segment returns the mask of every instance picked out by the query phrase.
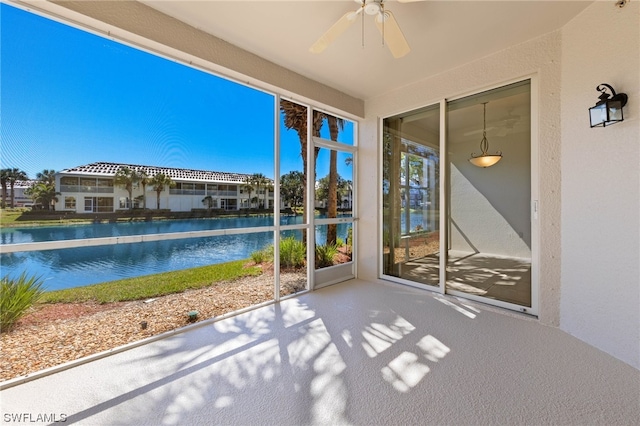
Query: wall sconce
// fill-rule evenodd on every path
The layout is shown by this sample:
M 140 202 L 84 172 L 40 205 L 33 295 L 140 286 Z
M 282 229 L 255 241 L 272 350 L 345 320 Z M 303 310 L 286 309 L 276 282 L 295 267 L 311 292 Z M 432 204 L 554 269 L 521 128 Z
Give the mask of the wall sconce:
M 609 85 L 604 83 L 597 86 L 596 90 L 600 92 L 599 100 L 594 107 L 589 108 L 590 120 L 590 127 L 592 128 L 598 126 L 604 127 L 624 120 L 623 115 L 623 108 L 626 104 L 628 98 L 626 94 L 622 93 L 616 94 L 615 90 Z M 611 92 L 611 96 L 606 92 L 607 88 Z

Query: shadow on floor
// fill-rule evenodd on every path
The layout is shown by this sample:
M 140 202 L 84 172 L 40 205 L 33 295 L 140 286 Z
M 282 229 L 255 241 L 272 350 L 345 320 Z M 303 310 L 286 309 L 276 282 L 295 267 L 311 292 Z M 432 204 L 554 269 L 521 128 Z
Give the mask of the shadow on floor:
M 531 306 L 531 259 L 505 257 L 485 254 L 456 251 L 449 251 L 447 267 L 447 289 L 459 291 L 466 293 L 529 307 Z M 398 276 L 411 281 L 428 285 L 437 286 L 439 279 L 439 252 L 417 259 L 413 259 L 398 265 Z

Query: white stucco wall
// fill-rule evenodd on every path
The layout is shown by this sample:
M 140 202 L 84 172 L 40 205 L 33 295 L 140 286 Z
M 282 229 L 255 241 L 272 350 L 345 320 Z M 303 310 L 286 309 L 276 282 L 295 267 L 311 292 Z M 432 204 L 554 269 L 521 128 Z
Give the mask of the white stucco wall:
M 640 2 L 633 1 L 620 10 L 611 2 L 595 2 L 562 29 L 562 246 L 561 329 L 607 352 L 640 369 L 640 81 Z M 599 93 L 595 89 L 599 83 L 609 83 L 618 92 L 626 92 L 630 100 L 624 109 L 625 121 L 606 128 L 589 128 L 587 109 L 597 101 Z
M 435 103 L 441 99 L 457 97 L 510 83 L 528 76 L 533 76 L 532 96 L 539 106 L 532 122 L 533 132 L 539 136 L 533 141 L 541 160 L 541 167 L 534 180 L 532 198 L 540 200 L 539 229 L 539 239 L 541 246 L 539 263 L 540 279 L 540 303 L 539 318 L 544 324 L 559 325 L 560 243 L 560 154 L 560 65 L 561 37 L 557 31 L 449 71 L 365 102 L 365 119 L 361 124 L 358 181 L 371 184 L 359 185 L 360 229 L 366 231 L 358 233 L 359 262 L 358 266 L 359 278 L 376 279 L 378 275 L 379 217 L 379 175 L 378 128 L 381 118 Z

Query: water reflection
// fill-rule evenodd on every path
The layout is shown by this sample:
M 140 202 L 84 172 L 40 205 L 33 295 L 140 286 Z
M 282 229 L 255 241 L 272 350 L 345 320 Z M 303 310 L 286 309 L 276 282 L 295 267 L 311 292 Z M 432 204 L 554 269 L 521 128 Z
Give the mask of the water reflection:
M 54 290 L 91 284 L 118 279 L 190 268 L 248 258 L 251 252 L 258 250 L 272 242 L 273 232 L 238 235 L 229 235 L 201 238 L 150 242 L 81 248 L 7 254 L 1 256 L 2 274 L 14 275 L 26 270 L 30 274 L 42 275 L 46 280 L 47 290 Z
M 42 251 L 10 253 L 0 255 L 3 276 L 9 275 L 14 276 L 24 272 L 44 277 L 48 291 L 92 284 L 119 279 L 184 269 L 249 258 L 251 253 L 273 243 L 273 231 L 243 234 L 125 244 Z M 266 217 L 230 218 L 211 220 L 189 220 L 133 223 L 129 224 L 100 224 L 52 227 L 15 230 L 19 236 L 3 230 L 2 241 L 21 242 L 49 241 L 53 240 L 148 234 L 230 228 L 265 226 L 272 225 L 273 218 Z M 319 245 L 326 241 L 326 227 L 318 227 L 315 236 Z M 338 236 L 346 240 L 349 224 L 338 224 Z M 294 224 L 301 217 L 282 217 L 283 224 Z M 282 237 L 293 236 L 300 239 L 300 232 L 282 231 Z
M 7 244 L 93 238 L 182 232 L 208 230 L 241 228 L 246 227 L 273 226 L 273 216 L 251 217 L 217 218 L 201 219 L 167 220 L 144 222 L 101 223 L 91 224 L 39 227 L 11 228 L 0 230 L 0 243 Z M 299 218 L 292 217 L 285 220 L 301 223 Z

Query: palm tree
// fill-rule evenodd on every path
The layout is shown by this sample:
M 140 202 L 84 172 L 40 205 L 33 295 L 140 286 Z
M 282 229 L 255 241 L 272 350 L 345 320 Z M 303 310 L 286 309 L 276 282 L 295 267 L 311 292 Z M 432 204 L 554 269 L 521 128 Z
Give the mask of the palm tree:
M 16 168 L 11 168 L 9 169 L 5 169 L 6 173 L 5 177 L 10 186 L 10 194 L 11 200 L 10 207 L 15 207 L 15 193 L 14 186 L 17 181 L 24 181 L 28 180 L 28 176 L 27 176 L 26 172 Z
M 46 210 L 51 210 L 51 206 L 58 201 L 57 196 L 61 194 L 55 191 L 55 185 L 47 182 L 36 182 L 29 188 L 24 192 L 27 196 L 31 197 L 34 203 L 38 203 L 45 207 Z
M 269 206 L 269 197 L 271 192 L 273 192 L 274 186 L 273 182 L 270 178 L 265 178 L 266 180 L 263 186 L 264 188 L 265 193 L 264 198 L 264 208 L 271 209 L 273 208 Z
M 160 196 L 162 192 L 167 188 L 171 188 L 176 186 L 176 183 L 168 176 L 162 173 L 158 173 L 151 179 L 149 183 L 153 186 L 153 190 L 157 193 L 157 209 L 160 210 Z
M 151 181 L 151 179 L 144 170 L 140 170 L 138 173 L 139 177 L 139 183 L 142 187 L 143 195 L 142 193 L 143 208 L 147 209 L 146 208 L 146 187 Z
M 7 204 L 8 191 L 7 190 L 9 170 L 11 169 L 1 169 L 0 172 L 0 181 L 2 188 L 2 208 L 5 208 Z
M 252 180 L 256 187 L 256 191 L 259 197 L 261 187 L 264 188 L 265 192 L 263 199 L 262 205 L 258 207 L 264 209 L 266 202 L 269 188 L 270 184 L 270 180 L 262 173 L 254 173 L 252 176 Z
M 57 172 L 53 169 L 44 169 L 43 171 L 36 174 L 36 177 L 40 183 L 44 183 L 45 187 L 39 186 L 35 191 L 39 200 L 34 199 L 35 204 L 39 202 L 44 206 L 46 206 L 46 210 L 51 210 L 52 204 L 55 211 L 55 204 L 58 200 L 56 196 L 61 194 L 55 191 L 55 176 Z
M 292 129 L 296 131 L 298 135 L 301 147 L 301 155 L 303 163 L 304 189 L 304 211 L 307 212 L 307 184 L 306 186 L 308 172 L 307 149 L 308 140 L 307 139 L 307 107 L 282 99 L 280 103 L 280 109 L 284 114 L 284 124 L 287 129 Z M 314 111 L 313 120 L 313 136 L 320 136 L 320 129 L 322 125 L 322 116 L 320 112 Z M 314 163 L 316 161 L 320 148 L 315 147 L 314 152 Z
M 337 198 L 338 186 L 337 163 L 337 150 L 331 150 L 330 155 L 329 180 L 327 215 L 328 218 L 337 218 Z M 331 115 L 325 114 L 329 127 L 331 141 L 337 141 L 339 133 L 344 127 L 344 120 Z M 336 224 L 329 224 L 327 228 L 327 244 L 336 244 L 337 238 L 337 228 Z
M 201 201 L 203 204 L 207 206 L 207 211 L 209 211 L 210 212 L 213 207 L 214 201 L 213 197 L 210 195 L 206 195 Z
M 133 211 L 133 196 L 132 196 L 134 185 L 135 187 L 140 180 L 140 176 L 137 171 L 126 166 L 121 166 L 118 170 L 115 175 L 114 181 L 115 185 L 122 187 L 128 191 L 129 197 L 129 209 Z
M 247 176 L 245 179 L 244 184 L 241 188 L 245 191 L 248 191 L 249 195 L 248 199 L 249 205 L 248 207 L 251 208 L 252 203 L 252 199 L 251 195 L 253 191 L 254 188 L 253 183 L 252 176 Z
M 56 171 L 52 169 L 44 169 L 43 171 L 36 174 L 36 178 L 41 182 L 47 183 L 50 184 L 55 185 L 55 177 Z
M 259 197 L 257 196 L 255 196 L 250 199 L 250 203 L 253 205 L 259 205 Z

